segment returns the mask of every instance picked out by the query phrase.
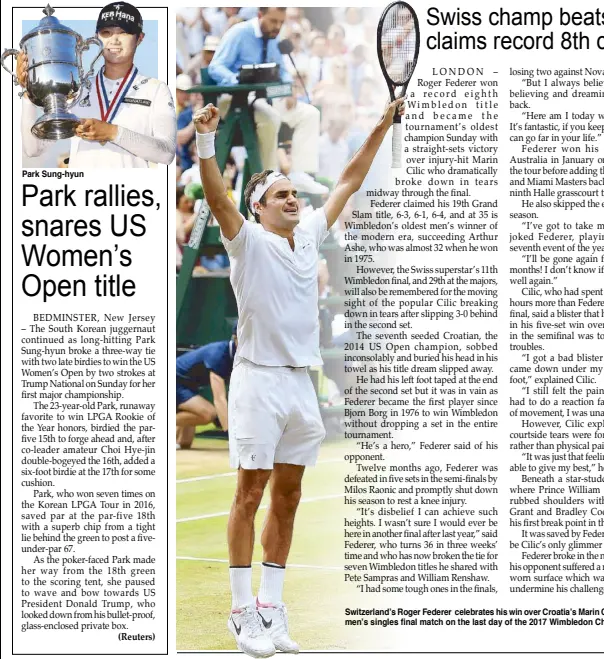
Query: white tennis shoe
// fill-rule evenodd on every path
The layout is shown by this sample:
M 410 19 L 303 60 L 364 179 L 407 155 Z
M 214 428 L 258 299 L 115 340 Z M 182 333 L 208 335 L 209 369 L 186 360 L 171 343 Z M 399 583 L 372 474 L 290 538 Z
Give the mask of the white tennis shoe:
M 234 637 L 238 646 L 239 650 L 252 657 L 257 658 L 265 658 L 274 655 L 276 650 L 273 643 L 265 631 L 264 627 L 258 614 L 255 605 L 251 604 L 240 609 L 232 611 L 228 620 L 227 627 Z
M 266 604 L 260 603 L 257 599 L 257 610 L 261 623 L 276 649 L 282 652 L 297 654 L 300 650 L 299 645 L 289 637 L 288 618 L 286 606 L 282 603 L 276 604 Z

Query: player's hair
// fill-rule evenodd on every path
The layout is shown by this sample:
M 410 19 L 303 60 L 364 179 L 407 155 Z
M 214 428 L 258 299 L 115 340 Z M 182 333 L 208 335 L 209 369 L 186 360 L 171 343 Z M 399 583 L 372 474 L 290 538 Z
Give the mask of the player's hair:
M 246 206 L 249 210 L 250 199 L 253 192 L 257 185 L 265 183 L 268 177 L 274 170 L 268 169 L 253 175 L 250 179 L 244 191 L 244 198 Z M 266 201 L 266 193 L 260 198 L 259 202 L 264 205 Z M 254 218 L 256 222 L 260 222 L 258 215 L 253 213 Z
M 259 7 L 258 10 L 262 15 L 264 15 L 268 12 L 269 8 L 270 7 Z M 284 7 L 278 7 L 276 8 L 280 11 L 286 11 L 286 8 Z

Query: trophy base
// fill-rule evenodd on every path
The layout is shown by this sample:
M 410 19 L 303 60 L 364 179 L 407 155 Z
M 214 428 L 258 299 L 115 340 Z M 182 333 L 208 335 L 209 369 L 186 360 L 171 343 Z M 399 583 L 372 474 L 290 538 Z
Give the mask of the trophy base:
M 42 115 L 36 122 L 30 131 L 39 139 L 52 140 L 57 140 L 70 138 L 74 136 L 76 127 L 80 124 L 79 119 L 73 114 L 63 111 L 59 111 Z

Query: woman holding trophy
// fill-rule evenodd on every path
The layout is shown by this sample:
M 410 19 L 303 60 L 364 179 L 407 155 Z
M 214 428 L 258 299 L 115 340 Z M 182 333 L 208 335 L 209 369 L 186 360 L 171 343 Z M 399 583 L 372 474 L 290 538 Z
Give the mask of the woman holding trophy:
M 81 80 L 81 98 L 68 108 L 74 120 L 67 132 L 72 135 L 69 168 L 115 168 L 148 167 L 150 162 L 169 164 L 173 160 L 176 147 L 176 121 L 174 104 L 167 84 L 140 74 L 134 63 L 135 51 L 144 38 L 142 17 L 138 9 L 128 3 L 116 2 L 102 8 L 96 26 L 97 36 L 102 45 L 104 65 L 91 81 Z M 26 53 L 21 51 L 17 58 L 17 80 L 25 90 L 21 126 L 24 152 L 31 157 L 41 155 L 53 139 L 64 137 L 66 121 L 61 122 L 51 115 L 51 120 L 41 124 L 35 105 L 28 97 L 36 87 L 29 78 L 35 70 Z M 65 29 L 57 23 L 57 32 Z M 99 43 L 93 38 L 86 42 Z M 45 51 L 49 53 L 54 49 L 47 47 Z

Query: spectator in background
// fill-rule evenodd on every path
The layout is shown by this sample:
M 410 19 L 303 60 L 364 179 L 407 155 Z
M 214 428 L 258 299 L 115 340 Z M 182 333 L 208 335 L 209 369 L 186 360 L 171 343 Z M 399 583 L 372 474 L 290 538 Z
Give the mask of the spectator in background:
M 184 172 L 193 166 L 194 162 L 190 152 L 190 147 L 194 142 L 195 129 L 192 120 L 192 116 L 195 109 L 203 107 L 203 96 L 199 93 L 189 93 L 183 90 L 193 87 L 191 79 L 187 74 L 180 74 L 176 80 L 176 94 L 177 104 L 183 104 L 177 116 L 177 154 L 179 158 L 179 164 Z
M 288 176 L 292 173 L 292 161 L 291 157 L 292 143 L 292 135 L 288 125 L 284 124 L 280 130 L 278 154 L 279 171 Z M 286 113 L 295 109 L 297 103 L 310 103 L 304 87 L 306 83 L 303 72 L 300 76 L 296 75 L 292 87 L 292 95 L 278 100 L 284 105 L 283 112 Z
M 176 92 L 175 96 L 176 102 L 176 113 L 178 117 L 184 109 L 188 107 L 190 102 L 190 99 L 188 91 L 193 85 L 192 81 L 190 76 L 184 73 L 180 73 L 176 79 Z
M 329 83 L 340 92 L 347 93 L 351 93 L 348 71 L 346 60 L 343 56 L 337 56 L 332 59 Z
M 357 105 L 359 107 L 372 108 L 376 107 L 373 98 L 382 91 L 382 96 L 384 95 L 382 90 L 379 89 L 378 85 L 373 77 L 364 77 L 360 83 Z
M 304 16 L 304 11 L 302 8 L 294 7 L 288 7 L 286 10 L 286 21 L 284 27 L 288 30 L 293 30 L 295 29 L 299 31 L 303 34 L 308 35 L 312 28 L 310 21 Z
M 253 106 L 261 158 L 264 168 L 278 169 L 277 140 L 282 119 L 293 129 L 291 160 L 293 170 L 290 178 L 302 193 L 321 194 L 326 190 L 309 175 L 317 172 L 318 164 L 317 146 L 320 116 L 317 108 L 305 103 L 296 103 L 292 109 L 283 103 L 276 102 L 273 107 L 264 99 L 255 98 Z M 234 26 L 224 36 L 209 67 L 209 74 L 218 85 L 234 86 L 238 84 L 238 76 L 241 65 L 273 62 L 279 65 L 282 82 L 292 82 L 292 78 L 284 64 L 283 58 L 278 48 L 277 38 L 285 20 L 285 8 L 266 8 L 260 8 L 257 18 Z M 219 99 L 219 110 L 224 117 L 230 106 L 230 97 Z
M 328 105 L 323 108 L 322 123 L 322 130 L 325 131 L 331 119 L 335 118 L 343 120 L 347 126 L 351 126 L 355 117 L 355 107 L 352 95 L 344 92 L 340 94 L 333 94 Z
M 310 58 L 305 49 L 301 30 L 297 24 L 287 33 L 287 38 L 289 38 L 293 46 L 293 50 L 291 54 L 295 67 L 289 57 L 284 59 L 285 64 L 291 76 L 295 78 L 296 76 L 296 69 L 301 73 L 309 71 L 309 66 Z
M 235 24 L 243 21 L 244 19 L 239 15 L 240 7 L 223 7 L 217 9 L 213 15 L 208 19 L 211 26 L 211 35 L 220 38 L 231 27 Z
M 199 167 L 198 166 L 199 158 L 194 140 L 188 147 L 187 158 L 192 164 L 189 168 L 183 171 L 178 183 L 183 186 L 186 186 L 192 183 L 199 184 L 201 183 L 200 177 L 198 171 Z
M 367 60 L 366 53 L 366 48 L 364 44 L 357 44 L 352 50 L 350 55 L 348 67 L 349 81 L 354 100 L 357 105 L 361 100 L 375 104 L 375 98 L 363 99 L 361 94 L 361 90 L 363 80 L 373 78 L 374 72 L 372 67 Z
M 211 27 L 205 18 L 203 9 L 198 7 L 182 7 L 177 9 L 176 14 L 176 33 L 177 55 L 178 62 L 182 70 L 186 71 L 188 63 L 190 58 L 198 54 L 202 48 L 205 34 L 210 32 Z
M 176 268 L 178 272 L 182 264 L 182 250 L 187 243 L 195 221 L 194 206 L 194 201 L 185 195 L 185 190 L 183 186 L 178 186 L 176 192 Z
M 332 24 L 327 33 L 327 38 L 328 54 L 331 56 L 344 55 L 347 51 L 347 46 L 345 38 L 345 32 L 343 26 L 336 24 Z
M 334 106 L 343 103 L 345 98 L 351 106 L 354 106 L 354 100 L 349 83 L 347 62 L 343 56 L 337 56 L 332 58 L 330 68 L 330 74 L 329 78 L 315 87 L 315 91 L 313 97 L 313 102 L 320 106 L 323 111 L 323 119 L 327 117 L 327 113 L 332 113 Z
M 309 78 L 308 82 L 310 91 L 314 103 L 314 90 L 318 84 L 329 78 L 330 72 L 331 59 L 328 55 L 327 38 L 322 34 L 317 32 L 310 43 L 311 53 L 309 60 L 308 70 Z
M 327 130 L 321 136 L 319 140 L 319 170 L 322 176 L 335 183 L 338 179 L 340 175 L 350 158 L 348 143 L 345 138 L 347 129 L 347 124 L 341 119 L 334 118 L 329 121 Z
M 348 7 L 345 12 L 345 20 L 342 26 L 345 32 L 345 38 L 348 49 L 354 48 L 355 46 L 364 42 L 365 36 L 365 27 L 363 23 L 363 9 L 356 7 Z
M 212 35 L 207 35 L 204 41 L 203 50 L 190 60 L 188 65 L 187 72 L 196 84 L 203 84 L 199 70 L 208 68 L 213 58 L 215 52 L 220 42 L 220 38 Z

